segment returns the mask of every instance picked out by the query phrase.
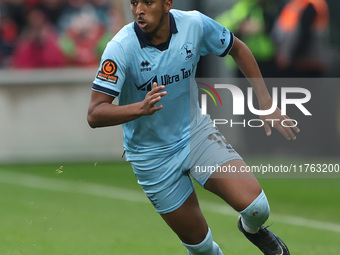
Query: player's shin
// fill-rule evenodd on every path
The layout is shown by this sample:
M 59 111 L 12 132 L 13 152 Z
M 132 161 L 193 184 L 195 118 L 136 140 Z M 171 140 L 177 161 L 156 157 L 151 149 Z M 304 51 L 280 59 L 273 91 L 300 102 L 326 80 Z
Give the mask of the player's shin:
M 187 248 L 188 252 L 189 255 L 223 255 L 222 251 L 221 250 L 218 245 L 214 242 L 212 236 L 210 228 L 205 238 L 202 242 L 196 245 L 192 245 L 186 244 L 182 242 L 183 245 Z

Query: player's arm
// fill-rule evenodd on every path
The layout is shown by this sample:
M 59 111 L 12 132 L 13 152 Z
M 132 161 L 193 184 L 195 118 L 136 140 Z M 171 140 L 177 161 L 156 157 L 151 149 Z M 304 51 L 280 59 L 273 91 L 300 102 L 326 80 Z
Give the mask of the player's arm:
M 231 55 L 241 71 L 250 82 L 258 99 L 260 109 L 265 110 L 270 109 L 272 105 L 272 100 L 261 74 L 260 70 L 256 61 L 251 51 L 242 41 L 235 37 L 235 39 L 233 47 L 229 53 Z M 289 116 L 281 116 L 281 111 L 278 107 L 273 114 L 259 117 L 264 121 L 265 125 L 264 124 L 265 131 L 268 136 L 271 135 L 271 129 L 269 124 L 264 120 L 268 119 L 279 119 L 279 122 L 275 122 L 274 126 L 286 139 L 291 140 L 291 139 L 295 140 L 296 138 L 295 134 L 293 133 L 293 129 L 296 133 L 301 131 L 296 127 L 292 128 L 288 127 L 283 127 L 280 123 L 285 119 L 289 119 Z M 293 123 L 286 122 L 289 124 L 293 126 Z
M 167 91 L 162 91 L 166 86 L 157 86 L 157 82 L 153 84 L 153 89 L 148 93 L 143 101 L 131 104 L 125 105 L 120 106 L 112 104 L 114 97 L 108 95 L 97 91 L 92 91 L 90 102 L 88 110 L 87 118 L 89 125 L 93 128 L 102 127 L 113 126 L 128 122 L 138 118 L 145 115 L 151 115 L 158 111 L 162 109 L 163 105 L 157 106 L 155 105 L 160 102 L 161 98 L 167 94 Z
M 231 55 L 241 71 L 246 78 L 250 78 L 249 80 L 254 89 L 259 102 L 261 109 L 270 108 L 272 104 L 272 100 L 270 95 L 262 78 L 262 75 L 258 66 L 257 62 L 249 48 L 240 40 L 236 37 L 234 37 L 234 44 L 229 54 Z

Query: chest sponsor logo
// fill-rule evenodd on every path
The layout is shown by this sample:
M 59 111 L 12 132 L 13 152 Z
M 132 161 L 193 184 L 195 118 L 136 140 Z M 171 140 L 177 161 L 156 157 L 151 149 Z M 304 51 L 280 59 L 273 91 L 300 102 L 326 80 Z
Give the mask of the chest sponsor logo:
M 159 76 L 157 75 L 153 77 L 143 84 L 138 86 L 139 85 L 135 84 L 136 88 L 140 91 L 151 91 L 153 86 L 154 81 L 155 82 L 159 85 L 163 85 L 167 86 L 172 84 L 177 83 L 183 80 L 190 78 L 194 71 L 194 64 L 192 68 L 193 69 L 188 69 L 182 68 L 178 74 L 172 75 L 166 74 Z
M 157 83 L 158 80 L 157 75 L 153 77 L 149 80 L 143 84 L 139 86 L 135 84 L 138 90 L 141 91 L 151 91 L 153 86 L 154 81 L 155 82 Z

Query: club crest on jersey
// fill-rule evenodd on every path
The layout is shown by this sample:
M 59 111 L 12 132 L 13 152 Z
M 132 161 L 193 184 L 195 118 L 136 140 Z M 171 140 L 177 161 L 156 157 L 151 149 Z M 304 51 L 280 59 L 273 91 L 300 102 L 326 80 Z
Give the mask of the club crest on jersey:
M 185 56 L 185 60 L 189 60 L 190 59 L 194 56 L 194 52 L 195 48 L 192 43 L 186 43 L 186 44 L 182 46 L 181 51 L 181 55 L 184 55 Z
M 108 59 L 103 62 L 101 70 L 98 71 L 97 78 L 111 83 L 116 84 L 118 80 L 118 76 L 114 76 L 117 71 L 117 66 L 115 62 L 112 60 Z

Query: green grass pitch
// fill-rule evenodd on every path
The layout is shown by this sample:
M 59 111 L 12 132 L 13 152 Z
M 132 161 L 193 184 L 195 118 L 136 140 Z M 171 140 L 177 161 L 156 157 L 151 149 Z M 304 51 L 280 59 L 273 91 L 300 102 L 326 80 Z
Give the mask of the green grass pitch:
M 138 255 L 154 255 L 158 254 L 181 255 L 188 254 L 177 238 L 162 220 L 145 197 L 128 163 L 123 162 L 103 163 L 93 163 L 38 164 L 24 165 L 0 165 L 0 255 L 7 255 Z M 271 224 L 270 229 L 281 237 L 288 245 L 292 255 L 336 255 L 340 253 L 340 178 L 332 178 L 304 179 L 300 178 L 263 178 L 259 180 L 265 190 L 271 206 L 272 213 L 267 223 Z M 236 227 L 237 215 L 220 199 L 195 185 L 205 215 L 212 230 L 215 241 L 219 244 L 225 254 L 262 254 L 243 237 Z M 250 159 L 255 165 L 257 159 Z

